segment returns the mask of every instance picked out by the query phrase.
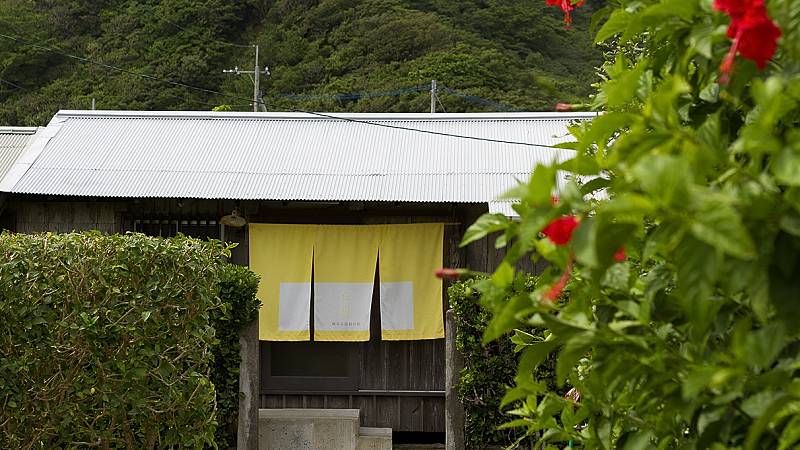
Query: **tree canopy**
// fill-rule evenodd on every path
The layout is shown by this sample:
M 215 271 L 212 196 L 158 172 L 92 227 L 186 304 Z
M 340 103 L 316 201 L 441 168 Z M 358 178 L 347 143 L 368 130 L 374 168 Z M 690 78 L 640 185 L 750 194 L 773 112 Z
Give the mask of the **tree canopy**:
M 556 102 L 577 102 L 589 95 L 602 55 L 592 44 L 588 31 L 592 13 L 603 5 L 597 0 L 575 11 L 572 29 L 565 29 L 560 11 L 541 2 L 510 0 L 167 0 L 155 1 L 133 0 L 0 0 L 0 125 L 44 125 L 58 109 L 89 109 L 94 97 L 98 109 L 207 110 L 219 105 L 230 105 L 232 110 L 251 110 L 252 84 L 246 76 L 225 75 L 222 71 L 237 66 L 250 71 L 254 65 L 252 44 L 260 45 L 262 65 L 270 66 L 271 76 L 263 78 L 264 99 L 269 110 L 293 110 L 424 112 L 429 108 L 429 95 L 424 87 L 434 78 L 444 87 L 440 94 L 441 106 L 448 112 L 507 110 L 551 110 Z M 335 95 L 344 93 L 385 93 L 381 95 Z M 489 98 L 499 104 L 480 101 Z

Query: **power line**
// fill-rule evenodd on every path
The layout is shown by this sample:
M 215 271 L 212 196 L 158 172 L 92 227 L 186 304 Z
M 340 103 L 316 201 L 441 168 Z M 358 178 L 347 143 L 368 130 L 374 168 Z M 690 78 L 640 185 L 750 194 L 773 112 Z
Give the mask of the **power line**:
M 464 93 L 445 87 L 441 89 L 446 93 L 451 94 L 473 103 L 486 106 L 490 106 L 503 111 L 519 111 L 519 109 L 512 106 L 500 103 L 493 100 L 487 99 L 469 94 Z
M 24 89 L 23 87 L 9 81 L 0 78 L 0 83 L 3 83 L 13 87 L 16 89 Z
M 470 140 L 517 145 L 558 149 L 561 148 L 551 145 L 507 140 L 447 133 L 408 127 L 366 120 L 355 119 L 347 117 L 336 116 L 332 114 L 302 110 L 294 108 L 285 107 L 288 111 L 308 114 L 320 117 L 393 129 Z M 0 33 L 0 37 L 16 42 L 66 57 L 120 72 L 159 82 L 207 93 L 246 101 L 251 99 L 229 95 L 219 91 L 198 87 L 175 81 L 164 79 L 148 74 L 143 74 L 127 69 L 121 68 L 51 48 L 32 43 L 20 38 Z M 266 105 L 262 97 L 257 103 Z
M 439 95 L 437 94 L 436 93 L 435 98 L 436 100 L 441 107 L 444 112 L 447 113 L 446 109 L 440 99 Z

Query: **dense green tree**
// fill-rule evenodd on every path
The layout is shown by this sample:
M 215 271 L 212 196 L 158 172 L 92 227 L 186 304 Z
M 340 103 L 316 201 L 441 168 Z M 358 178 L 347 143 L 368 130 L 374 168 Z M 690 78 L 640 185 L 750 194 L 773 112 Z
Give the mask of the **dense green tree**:
M 543 2 L 512 0 L 457 1 L 453 0 L 103 0 L 0 0 L 0 33 L 19 40 L 0 38 L 0 125 L 44 125 L 58 109 L 89 108 L 93 97 L 101 109 L 187 110 L 210 109 L 223 103 L 237 110 L 250 110 L 251 82 L 246 76 L 225 76 L 221 70 L 235 66 L 252 68 L 253 50 L 245 44 L 260 44 L 263 64 L 269 65 L 273 74 L 262 83 L 269 110 L 306 109 L 340 111 L 426 111 L 429 95 L 423 91 L 377 97 L 345 100 L 331 97 L 339 93 L 388 92 L 429 83 L 434 77 L 442 86 L 527 110 L 549 110 L 556 101 L 575 101 L 589 94 L 602 55 L 592 46 L 588 31 L 591 14 L 604 2 L 597 0 L 576 11 L 574 29 L 564 29 L 559 9 L 546 7 Z M 447 111 L 497 110 L 496 106 L 471 103 L 461 97 L 443 92 L 440 99 Z M 136 75 L 145 74 L 223 94 L 208 93 Z M 64 56 L 77 55 L 130 72 L 124 72 Z

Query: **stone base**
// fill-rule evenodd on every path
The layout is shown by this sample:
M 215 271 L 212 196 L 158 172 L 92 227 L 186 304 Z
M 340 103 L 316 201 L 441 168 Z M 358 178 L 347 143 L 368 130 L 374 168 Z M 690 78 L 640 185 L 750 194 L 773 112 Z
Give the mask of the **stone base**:
M 375 428 L 361 427 L 359 429 L 359 433 L 357 445 L 357 450 L 392 450 L 392 428 Z
M 400 444 L 393 446 L 393 450 L 445 450 L 445 444 Z
M 359 435 L 360 411 L 356 409 L 259 409 L 259 450 L 356 450 Z M 370 450 L 382 448 L 380 447 L 365 447 Z

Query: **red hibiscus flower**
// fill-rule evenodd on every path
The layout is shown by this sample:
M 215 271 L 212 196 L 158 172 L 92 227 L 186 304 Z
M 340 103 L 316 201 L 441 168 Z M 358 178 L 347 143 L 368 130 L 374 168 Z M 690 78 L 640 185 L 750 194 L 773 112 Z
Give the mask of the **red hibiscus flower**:
M 777 41 L 781 36 L 781 31 L 769 17 L 762 4 L 761 9 L 748 11 L 741 20 L 737 21 L 736 39 L 739 53 L 742 57 L 754 61 L 759 69 L 764 69 L 769 61 L 773 56 L 777 48 Z M 730 25 L 733 26 L 734 20 Z
M 725 13 L 732 16 L 744 14 L 750 5 L 757 1 L 763 4 L 763 0 L 714 0 L 714 8 L 721 12 Z
M 781 31 L 768 15 L 763 0 L 714 0 L 714 8 L 729 15 L 731 19 L 727 32 L 728 37 L 732 39 L 733 43 L 729 52 L 723 60 L 720 67 L 721 77 L 721 82 L 726 85 L 733 68 L 737 52 L 744 58 L 754 61 L 759 69 L 765 68 L 768 62 L 773 56 L 777 48 L 777 41 L 781 36 Z
M 578 221 L 576 217 L 572 215 L 560 217 L 552 221 L 541 232 L 546 236 L 555 244 L 560 246 L 565 245 L 570 241 L 574 230 L 578 225 Z
M 561 8 L 564 13 L 564 23 L 566 24 L 566 28 L 568 28 L 572 22 L 571 11 L 578 7 L 583 5 L 584 1 L 585 0 L 581 0 L 573 4 L 571 0 L 546 0 L 546 4 L 549 6 L 556 6 Z
M 613 260 L 617 262 L 621 262 L 626 260 L 626 254 L 623 246 L 613 255 Z

